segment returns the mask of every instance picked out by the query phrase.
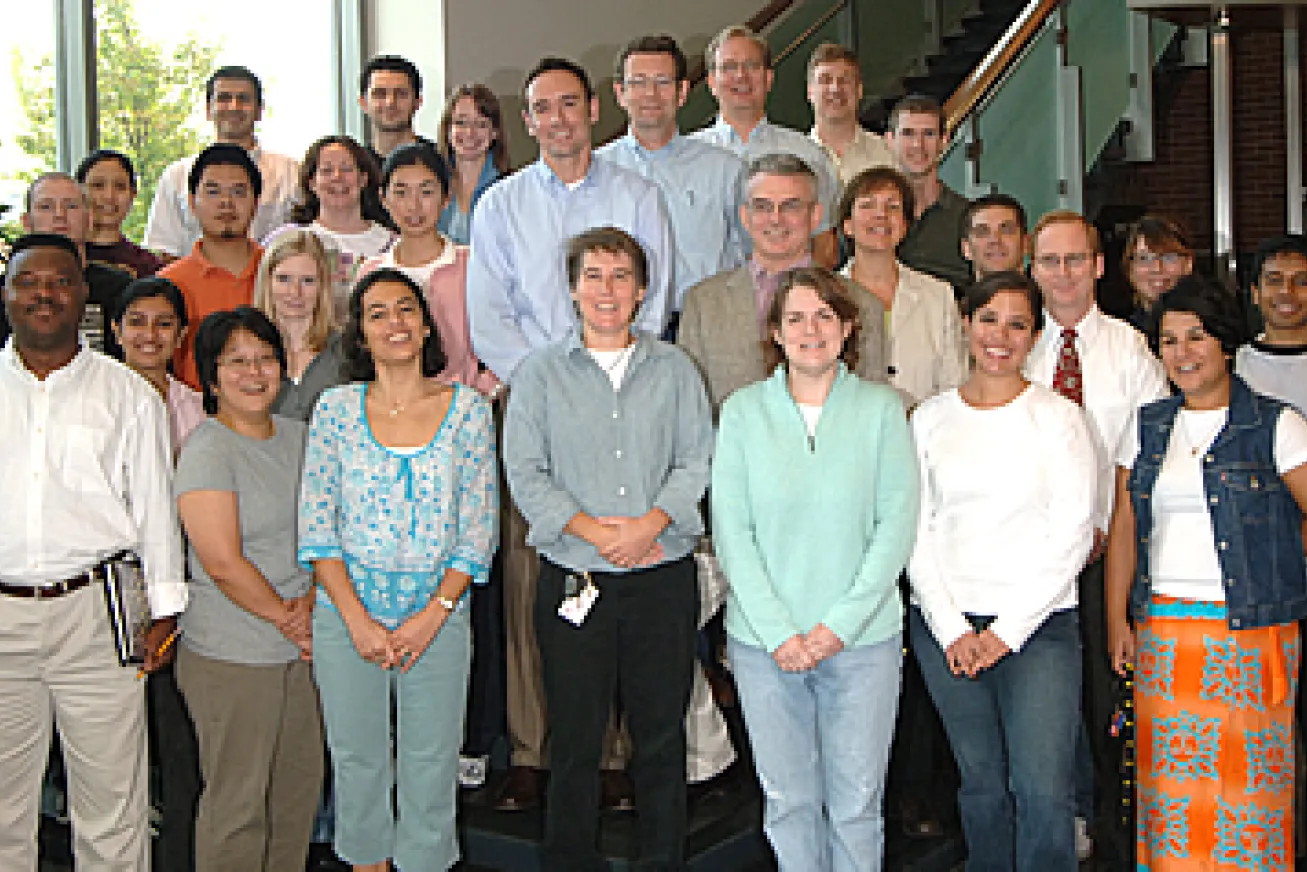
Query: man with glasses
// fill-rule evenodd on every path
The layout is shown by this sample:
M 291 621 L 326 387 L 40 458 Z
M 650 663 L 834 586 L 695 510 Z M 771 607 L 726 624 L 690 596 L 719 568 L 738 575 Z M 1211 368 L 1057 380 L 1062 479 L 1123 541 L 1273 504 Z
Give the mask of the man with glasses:
M 800 159 L 810 167 L 817 180 L 817 200 L 821 207 L 820 219 L 814 231 L 813 258 L 818 264 L 830 267 L 836 266 L 839 254 L 833 223 L 841 190 L 838 174 L 821 146 L 799 132 L 774 124 L 766 118 L 766 102 L 774 77 L 770 47 L 764 39 L 744 26 L 737 25 L 726 28 L 716 35 L 705 50 L 708 86 L 719 104 L 719 116 L 713 125 L 693 134 L 693 138 L 729 149 L 747 161 L 768 154 L 788 154 Z
M 709 279 L 691 288 L 686 297 L 677 343 L 693 358 L 705 378 L 715 419 L 729 394 L 768 375 L 763 352 L 766 316 L 785 270 L 813 264 L 812 235 L 820 223 L 822 207 L 817 198 L 817 179 L 813 170 L 799 158 L 786 154 L 770 154 L 754 159 L 749 166 L 745 201 L 740 208 L 741 219 L 753 245 L 748 264 Z M 888 377 L 884 305 L 861 286 L 840 277 L 852 299 L 859 303 L 861 332 L 857 373 L 870 380 L 884 382 Z
M 676 114 L 687 98 L 689 88 L 687 59 L 672 36 L 643 36 L 628 43 L 618 55 L 614 88 L 617 101 L 629 117 L 628 134 L 596 151 L 598 156 L 633 171 L 659 186 L 669 218 L 676 256 L 674 294 L 671 308 L 669 334 L 673 334 L 687 289 L 720 272 L 736 268 L 745 260 L 745 245 L 738 209 L 743 189 L 744 161 L 728 150 L 683 136 L 678 132 Z
M 260 171 L 244 147 L 221 143 L 208 146 L 195 159 L 188 176 L 189 207 L 200 223 L 203 236 L 193 244 L 190 253 L 164 268 L 159 274 L 173 281 L 181 290 L 187 306 L 188 322 L 197 328 L 207 314 L 252 304 L 256 273 L 263 249 L 249 237 L 249 230 L 262 189 Z M 193 333 L 185 338 L 174 359 L 176 375 L 197 390 L 201 388 L 195 363 Z
M 1027 231 L 1028 226 L 1025 210 L 1019 201 L 1007 194 L 992 193 L 968 203 L 961 216 L 961 254 L 971 265 L 975 282 L 990 274 L 1003 271 L 1022 272 L 1029 242 Z
M 1094 440 L 1098 466 L 1098 490 L 1095 514 L 1095 548 L 1079 578 L 1078 595 L 1084 658 L 1084 715 L 1097 792 L 1100 825 L 1119 825 L 1120 793 L 1120 757 L 1108 732 L 1115 704 L 1106 635 L 1102 558 L 1113 504 L 1118 446 L 1137 408 L 1168 393 L 1163 369 L 1138 332 L 1124 321 L 1105 315 L 1095 303 L 1095 287 L 1105 268 L 1098 230 L 1075 211 L 1056 210 L 1041 216 L 1032 233 L 1032 277 L 1043 292 L 1046 315 L 1044 328 L 1026 361 L 1026 375 L 1030 380 L 1053 389 L 1084 408 Z M 1133 835 L 1115 831 L 1105 834 L 1100 829 L 1098 843 L 1116 856 L 1098 859 L 1125 861 Z M 1077 851 L 1083 854 L 1091 849 L 1085 816 L 1091 809 L 1078 809 Z
M 206 116 L 214 124 L 215 142 L 236 145 L 247 151 L 263 179 L 255 210 L 247 231 L 255 240 L 262 240 L 273 230 L 288 222 L 290 209 L 298 195 L 299 162 L 291 157 L 267 151 L 260 146 L 254 132 L 263 110 L 263 93 L 260 79 L 244 66 L 225 66 L 212 73 L 206 84 Z M 170 261 L 186 255 L 202 233 L 201 220 L 192 210 L 187 182 L 195 158 L 183 158 L 169 165 L 160 178 L 151 207 L 144 239 L 145 247 L 155 251 Z

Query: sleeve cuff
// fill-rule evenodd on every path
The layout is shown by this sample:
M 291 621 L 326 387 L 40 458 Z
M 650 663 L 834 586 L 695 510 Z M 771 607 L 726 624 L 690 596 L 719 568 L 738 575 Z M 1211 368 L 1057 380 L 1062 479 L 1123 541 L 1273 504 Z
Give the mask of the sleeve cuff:
M 150 584 L 147 591 L 151 614 L 154 619 L 159 619 L 176 616 L 184 612 L 188 603 L 189 591 L 186 582 L 165 582 Z
M 313 563 L 320 560 L 343 560 L 343 551 L 340 547 L 324 545 L 318 546 L 302 546 L 298 550 L 297 558 L 300 565 L 307 571 L 313 572 Z

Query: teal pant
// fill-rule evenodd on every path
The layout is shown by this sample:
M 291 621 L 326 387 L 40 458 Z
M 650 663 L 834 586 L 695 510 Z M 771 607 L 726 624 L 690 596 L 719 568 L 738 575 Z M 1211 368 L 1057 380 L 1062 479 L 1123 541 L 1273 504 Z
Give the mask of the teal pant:
M 471 629 L 466 604 L 455 610 L 420 659 L 407 673 L 381 668 L 360 658 L 338 613 L 320 598 L 314 613 L 314 673 L 318 683 L 331 758 L 336 798 L 335 850 L 342 859 L 354 864 L 373 864 L 390 858 L 405 872 L 444 872 L 460 859 L 455 830 L 458 754 L 462 739 L 471 653 Z M 397 796 L 398 818 L 392 796 Z

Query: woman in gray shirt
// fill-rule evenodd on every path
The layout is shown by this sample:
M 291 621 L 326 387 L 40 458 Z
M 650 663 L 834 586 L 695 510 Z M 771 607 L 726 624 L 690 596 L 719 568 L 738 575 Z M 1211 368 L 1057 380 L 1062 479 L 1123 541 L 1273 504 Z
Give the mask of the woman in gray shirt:
M 615 694 L 619 692 L 634 748 L 630 767 L 638 803 L 642 863 L 666 869 L 682 868 L 685 827 L 685 716 L 693 674 L 698 605 L 696 575 L 691 552 L 703 529 L 698 505 L 706 489 L 713 436 L 707 397 L 699 371 L 680 349 L 630 330 L 646 286 L 646 257 L 638 242 L 621 230 L 609 227 L 583 232 L 568 243 L 567 264 L 571 293 L 582 323 L 568 337 L 529 356 L 514 374 L 505 428 L 505 461 L 512 495 L 529 525 L 528 541 L 542 556 L 534 618 L 548 712 L 551 770 L 545 838 L 545 869 L 572 871 L 608 868 L 596 849 L 598 782 L 602 739 Z
M 304 868 L 323 771 L 321 715 L 308 661 L 311 655 L 312 576 L 296 563 L 296 522 L 305 430 L 303 423 L 270 414 L 286 362 L 278 329 L 256 309 L 240 307 L 208 315 L 198 329 L 195 347 L 206 412 L 213 416 L 195 428 L 178 461 L 173 487 L 189 544 L 190 602 L 180 621 L 182 634 L 176 664 L 177 679 L 195 724 L 204 785 L 195 819 L 196 872 L 273 872 Z

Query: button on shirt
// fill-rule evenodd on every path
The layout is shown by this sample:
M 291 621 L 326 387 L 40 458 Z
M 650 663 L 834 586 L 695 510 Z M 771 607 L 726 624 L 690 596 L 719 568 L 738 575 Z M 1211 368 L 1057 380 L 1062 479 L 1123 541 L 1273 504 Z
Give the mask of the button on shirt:
M 511 492 L 529 525 L 528 541 L 553 563 L 575 570 L 623 572 L 600 556 L 593 545 L 563 530 L 575 515 L 640 517 L 657 506 L 672 520 L 658 537 L 668 563 L 690 554 L 703 530 L 699 504 L 708 484 L 713 437 L 710 412 L 702 377 L 684 351 L 648 336 L 638 336 L 618 391 L 575 331 L 562 341 L 531 355 L 521 367 L 509 397 L 504 440 L 504 456 Z
M 609 224 L 627 231 L 644 247 L 649 264 L 649 283 L 634 326 L 641 331 L 660 335 L 667 319 L 672 275 L 670 228 L 657 186 L 606 160 L 592 160 L 588 173 L 578 184 L 568 186 L 541 160 L 489 188 L 473 214 L 467 283 L 469 324 L 475 353 L 501 380 L 510 381 L 518 365 L 532 351 L 564 338 L 576 322 L 566 271 L 566 240 L 584 231 Z
M 1142 405 L 1167 395 L 1167 385 L 1161 365 L 1148 349 L 1142 336 L 1127 323 L 1106 315 L 1094 305 L 1075 327 L 1083 384 L 1084 407 L 1094 438 L 1098 469 L 1095 527 L 1107 532 L 1115 488 L 1115 457 L 1136 410 Z M 1028 378 L 1051 389 L 1062 342 L 1062 330 L 1046 311 L 1044 328 L 1026 361 L 1025 370 Z
M 597 156 L 637 173 L 659 187 L 669 217 L 676 254 L 674 311 L 680 311 L 687 289 L 708 277 L 739 267 L 744 261 L 748 243 L 740 221 L 739 208 L 744 195 L 745 163 L 730 151 L 679 135 L 658 150 L 648 150 L 633 136 L 629 134 L 595 151 Z
M 817 130 L 815 126 L 809 133 L 809 137 L 822 148 L 831 162 L 836 167 L 842 187 L 847 187 L 848 183 L 862 171 L 875 167 L 884 167 L 900 169 L 898 158 L 883 137 L 871 133 L 860 127 L 856 128 L 854 137 L 846 147 L 842 157 L 838 155 L 818 138 Z
M 195 156 L 179 159 L 168 166 L 160 177 L 151 208 L 144 237 L 145 247 L 177 257 L 185 256 L 202 234 L 200 225 L 190 208 L 188 178 Z M 290 211 L 298 194 L 299 163 L 293 158 L 256 148 L 248 152 L 260 170 L 262 191 L 249 232 L 251 239 L 261 240 L 288 221 Z
M 817 175 L 818 199 L 823 208 L 818 233 L 832 229 L 837 212 L 841 189 L 838 173 L 826 153 L 824 148 L 802 133 L 774 124 L 764 117 L 750 133 L 747 139 L 742 138 L 720 115 L 714 125 L 691 134 L 691 138 L 725 148 L 740 156 L 747 164 L 757 157 L 777 153 L 793 155 L 808 164 Z
M 0 581 L 25 587 L 46 584 L 86 571 L 122 549 L 133 549 L 142 558 L 153 615 L 163 617 L 180 613 L 187 603 L 179 534 L 169 488 L 171 465 L 168 425 L 163 401 L 152 386 L 122 365 L 98 353 L 83 349 L 70 362 L 40 381 L 23 363 L 10 341 L 0 352 L 0 484 L 6 497 L 0 505 Z

